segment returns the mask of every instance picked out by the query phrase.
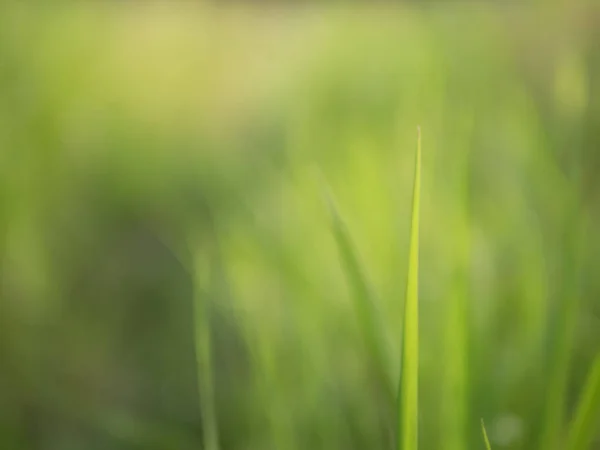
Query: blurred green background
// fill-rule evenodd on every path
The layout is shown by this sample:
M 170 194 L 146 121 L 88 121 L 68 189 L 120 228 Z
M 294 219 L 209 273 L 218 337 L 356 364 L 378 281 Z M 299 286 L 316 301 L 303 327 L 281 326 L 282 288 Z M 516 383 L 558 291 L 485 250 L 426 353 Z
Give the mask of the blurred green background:
M 550 422 L 559 449 L 587 374 L 600 348 L 600 179 L 600 10 L 593 0 L 526 6 L 496 2 L 324 6 L 203 7 L 189 3 L 95 2 L 43 4 L 2 3 L 0 13 L 0 449 L 199 449 L 208 439 L 200 408 L 214 406 L 220 449 L 389 449 L 393 413 L 362 335 L 351 287 L 336 247 L 319 179 L 324 177 L 334 193 L 373 289 L 392 380 L 398 371 L 417 124 L 424 134 L 420 288 L 420 449 L 483 449 L 479 420 L 484 417 L 493 449 L 534 449 Z M 600 449 L 600 432 L 590 448 Z

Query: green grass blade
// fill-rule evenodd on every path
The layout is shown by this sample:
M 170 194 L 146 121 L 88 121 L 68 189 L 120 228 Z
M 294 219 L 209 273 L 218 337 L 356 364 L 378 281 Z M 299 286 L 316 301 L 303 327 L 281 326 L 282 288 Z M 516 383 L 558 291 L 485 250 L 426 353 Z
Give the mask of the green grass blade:
M 443 355 L 440 359 L 444 362 L 440 381 L 442 392 L 440 397 L 442 416 L 442 440 L 447 450 L 461 450 L 467 447 L 467 428 L 469 409 L 468 358 L 469 342 L 469 326 L 467 297 L 468 296 L 466 274 L 456 275 L 457 280 L 448 290 L 448 298 L 443 339 Z
M 346 277 L 353 295 L 356 314 L 359 319 L 362 333 L 370 354 L 374 360 L 378 379 L 389 398 L 393 398 L 394 387 L 389 374 L 389 361 L 382 332 L 382 324 L 376 310 L 377 297 L 368 279 L 347 226 L 340 213 L 333 195 L 323 180 L 324 192 L 331 218 L 331 226 Z
M 481 425 L 482 433 L 486 447 L 487 450 L 491 450 L 491 447 L 490 442 L 488 437 L 483 419 L 481 419 Z
M 419 220 L 421 177 L 421 132 L 418 128 L 417 149 L 415 160 L 415 169 L 412 212 L 409 248 L 409 255 L 406 298 L 405 298 L 401 362 L 398 398 L 398 450 L 416 450 L 418 446 L 418 369 L 419 363 L 418 334 L 419 330 L 418 323 L 419 318 L 418 309 L 418 276 L 419 254 Z
M 209 273 L 214 267 L 214 261 L 210 260 L 204 252 L 194 249 L 192 272 L 194 288 L 194 322 L 198 385 L 203 436 L 203 448 L 207 450 L 219 450 L 219 444 L 215 404 L 211 344 L 211 331 L 207 304 L 212 286 L 208 277 Z
M 600 415 L 600 354 L 596 358 L 589 375 L 578 405 L 576 414 L 569 433 L 567 449 L 571 450 L 587 450 L 594 436 Z
M 554 326 L 550 329 L 548 346 L 550 353 L 550 366 L 545 408 L 539 450 L 552 450 L 564 447 L 564 417 L 571 358 L 573 349 L 577 323 L 577 315 L 581 293 L 580 284 L 580 274 L 583 237 L 585 231 L 579 204 L 574 204 L 568 217 L 567 228 L 567 234 L 564 244 L 564 276 L 561 302 L 559 309 L 554 318 Z
M 443 334 L 440 381 L 441 392 L 439 396 L 441 416 L 440 431 L 440 442 L 444 443 L 445 450 L 463 450 L 468 447 L 468 437 L 471 394 L 469 383 L 469 363 L 471 344 L 470 292 L 471 250 L 471 196 L 472 158 L 471 149 L 463 146 L 465 142 L 470 142 L 473 136 L 474 120 L 470 113 L 464 117 L 456 131 L 460 145 L 454 144 L 455 148 L 461 148 L 461 152 L 452 155 L 448 172 L 447 189 L 455 199 L 447 222 L 453 224 L 451 230 L 452 238 L 446 241 L 452 257 L 449 266 L 451 270 L 447 285 L 444 290 L 446 299 L 443 315 Z

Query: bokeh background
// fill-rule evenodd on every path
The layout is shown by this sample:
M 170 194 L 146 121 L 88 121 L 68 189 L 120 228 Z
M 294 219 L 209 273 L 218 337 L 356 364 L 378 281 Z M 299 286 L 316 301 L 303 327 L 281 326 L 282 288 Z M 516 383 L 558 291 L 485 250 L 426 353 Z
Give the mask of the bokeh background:
M 363 336 L 350 282 L 338 253 L 322 191 L 323 178 L 335 196 L 373 290 L 392 380 L 398 372 L 417 125 L 423 134 L 423 174 L 420 295 L 420 447 L 484 449 L 479 420 L 484 417 L 494 449 L 534 449 L 551 415 L 556 416 L 556 444 L 559 449 L 585 378 L 600 348 L 600 179 L 600 8 L 592 0 L 525 4 L 505 2 L 302 5 L 232 5 L 219 7 L 189 3 L 98 2 L 2 3 L 0 11 L 0 449 L 196 449 L 216 443 L 207 438 L 207 425 L 216 424 L 220 449 L 389 449 L 394 400 L 383 388 Z M 202 420 L 201 405 L 215 412 Z M 598 432 L 592 448 L 600 449 Z

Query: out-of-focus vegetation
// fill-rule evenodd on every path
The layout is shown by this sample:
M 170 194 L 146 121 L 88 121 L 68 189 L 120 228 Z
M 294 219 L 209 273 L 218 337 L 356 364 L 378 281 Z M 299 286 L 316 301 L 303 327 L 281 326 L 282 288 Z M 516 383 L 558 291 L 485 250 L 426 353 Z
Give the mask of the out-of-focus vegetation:
M 600 181 L 600 9 L 591 1 L 531 7 L 495 4 L 400 6 L 217 8 L 117 2 L 27 6 L 17 2 L 0 5 L 0 449 L 193 449 L 208 444 L 223 449 L 390 449 L 394 446 L 395 406 L 387 381 L 398 379 L 407 267 L 416 126 L 423 131 L 420 249 L 419 400 L 419 449 L 482 449 L 481 417 L 494 449 L 561 449 L 568 445 L 600 450 L 593 365 L 600 351 Z M 318 173 L 329 183 L 359 262 L 354 274 L 338 251 Z M 368 296 L 375 310 L 360 311 L 356 295 Z M 375 348 L 365 339 L 364 324 L 379 338 Z

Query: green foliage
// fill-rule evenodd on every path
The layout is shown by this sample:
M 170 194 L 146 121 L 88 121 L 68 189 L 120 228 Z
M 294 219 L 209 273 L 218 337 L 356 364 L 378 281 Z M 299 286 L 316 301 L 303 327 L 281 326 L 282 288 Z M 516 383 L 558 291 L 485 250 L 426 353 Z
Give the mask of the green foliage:
M 438 5 L 397 10 L 370 9 L 272 14 L 232 8 L 217 10 L 182 5 L 85 3 L 49 8 L 20 1 L 0 5 L 0 449 L 147 448 L 389 450 L 478 449 L 484 447 L 478 418 L 485 417 L 495 449 L 592 450 L 598 441 L 598 343 L 600 339 L 600 241 L 593 231 L 600 227 L 598 104 L 600 64 L 595 6 L 584 1 L 529 12 L 492 6 L 451 11 Z M 326 219 L 312 172 L 316 165 L 331 188 L 329 215 Z M 425 129 L 423 164 L 415 173 L 414 123 Z

